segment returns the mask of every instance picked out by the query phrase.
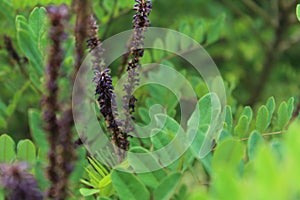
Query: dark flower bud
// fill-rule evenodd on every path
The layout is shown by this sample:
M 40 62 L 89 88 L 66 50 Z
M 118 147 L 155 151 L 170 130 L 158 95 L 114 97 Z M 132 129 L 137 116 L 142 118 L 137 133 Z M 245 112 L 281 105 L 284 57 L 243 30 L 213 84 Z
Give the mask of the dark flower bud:
M 17 163 L 13 164 L 1 164 L 0 167 L 0 186 L 1 186 L 7 191 L 7 195 L 6 199 L 11 200 L 42 200 L 43 196 L 42 192 L 38 189 L 37 183 L 33 175 L 28 172 L 28 165 L 25 163 Z

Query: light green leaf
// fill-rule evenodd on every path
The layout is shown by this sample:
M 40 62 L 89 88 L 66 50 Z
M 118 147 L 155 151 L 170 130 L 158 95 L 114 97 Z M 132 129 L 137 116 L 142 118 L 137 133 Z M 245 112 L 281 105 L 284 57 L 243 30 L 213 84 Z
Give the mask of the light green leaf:
M 98 189 L 94 189 L 84 188 L 80 188 L 79 190 L 80 194 L 84 196 L 85 197 L 93 195 L 98 193 L 101 191 Z
M 21 140 L 17 145 L 17 159 L 19 160 L 26 161 L 30 163 L 34 163 L 36 159 L 36 150 L 34 145 L 30 140 L 26 139 L 25 140 Z
M 262 133 L 266 130 L 269 125 L 269 112 L 266 106 L 265 107 L 264 105 L 259 108 L 256 120 L 256 127 L 258 131 Z
M 223 126 L 222 117 L 226 112 L 221 113 L 221 107 L 218 96 L 214 93 L 209 93 L 203 97 L 199 100 L 195 110 L 188 121 L 188 125 L 187 130 L 189 137 L 193 137 L 195 134 L 195 138 L 198 142 L 203 141 L 201 144 L 197 144 L 193 146 L 193 150 L 199 153 L 198 155 L 202 158 L 208 154 L 211 151 L 213 140 L 217 141 L 221 130 Z M 194 149 L 200 146 L 200 150 Z M 205 131 L 205 126 L 207 128 Z M 189 138 L 192 139 L 194 138 Z
M 295 101 L 294 97 L 292 97 L 288 100 L 287 104 L 288 106 L 288 110 L 289 118 L 291 118 L 293 114 L 294 110 L 294 99 Z
M 121 200 L 141 200 L 141 199 L 145 200 L 149 200 L 150 198 L 150 194 L 149 192 L 143 183 L 135 176 L 133 174 L 121 171 L 113 170 L 111 176 L 113 185 L 117 192 Z
M 4 134 L 0 136 L 0 163 L 3 162 L 8 163 L 15 159 L 16 154 L 15 151 L 15 143 L 13 139 L 9 136 L 6 134 Z
M 242 144 L 238 141 L 231 139 L 227 139 L 218 144 L 214 153 L 214 155 L 212 159 L 212 165 L 214 170 L 232 170 L 232 172 L 236 173 L 244 154 L 244 148 Z
M 177 122 L 172 118 L 166 115 L 162 114 L 158 114 L 154 116 L 157 124 L 157 127 L 163 127 L 163 129 L 159 131 L 160 132 L 151 137 L 151 140 L 155 149 L 159 149 L 164 147 L 165 146 L 174 139 L 176 135 L 183 132 L 183 130 Z M 156 130 L 155 130 L 153 131 L 158 131 Z M 164 124 L 162 123 L 165 122 Z
M 290 118 L 289 115 L 288 106 L 286 102 L 285 101 L 281 103 L 278 109 L 278 113 L 277 111 L 278 117 L 278 125 L 280 129 L 280 130 L 284 129 L 287 124 L 288 123 Z
M 153 192 L 154 200 L 167 200 L 171 198 L 177 187 L 180 181 L 181 177 L 181 173 L 178 173 L 176 172 L 164 178 L 158 186 Z
M 259 145 L 264 143 L 264 139 L 261 134 L 257 131 L 253 131 L 250 135 L 247 146 L 247 151 L 249 159 L 249 160 L 253 160 L 255 156 L 256 150 L 257 150 Z
M 110 173 L 103 167 L 101 163 L 94 158 L 92 157 L 88 157 L 88 160 L 89 162 L 97 172 L 99 174 L 103 177 L 104 177 Z
M 234 134 L 240 137 L 245 137 L 248 131 L 249 127 L 248 121 L 248 117 L 244 115 L 242 115 L 239 119 L 239 120 L 235 128 L 234 129 Z
M 150 171 L 154 168 L 159 169 L 161 168 L 161 166 L 157 160 L 157 159 L 152 156 L 150 151 L 142 147 L 138 146 L 130 149 L 130 152 L 134 152 L 128 155 L 128 160 L 131 166 L 137 171 Z M 141 155 L 143 156 L 140 156 Z
M 226 113 L 225 117 L 226 129 L 230 132 L 231 132 L 233 124 L 233 118 L 232 114 L 231 107 L 227 105 L 226 108 Z
M 163 41 L 159 38 L 155 40 L 153 46 L 154 44 L 153 49 L 153 55 L 154 61 L 158 61 L 162 59 L 164 55 L 164 50 L 163 52 L 164 46 Z
M 176 37 L 177 37 L 177 34 L 172 31 L 168 31 L 166 35 L 165 43 L 166 47 L 167 50 L 171 50 L 175 52 L 177 52 L 179 49 L 179 44 Z
M 192 31 L 190 25 L 186 22 L 182 22 L 180 26 L 179 31 L 184 34 L 187 34 L 185 35 L 181 35 L 180 40 L 180 50 L 186 50 L 191 47 L 192 43 L 192 41 L 190 37 L 187 35 L 191 35 Z
M 30 14 L 28 22 L 30 27 L 31 28 L 35 38 L 37 41 L 38 48 L 41 52 L 43 50 L 41 42 L 43 36 L 46 30 L 46 9 L 43 7 L 36 7 Z
M 112 12 L 112 11 L 114 4 L 115 1 L 111 0 L 103 0 L 103 3 L 102 1 L 104 9 L 108 12 Z
M 38 38 L 37 37 L 28 23 L 26 18 L 24 16 L 18 15 L 16 18 L 17 39 L 18 44 L 21 49 L 25 55 L 29 60 L 31 65 L 36 71 L 39 75 L 42 75 L 44 71 L 43 66 L 44 64 L 42 54 L 39 48 Z M 31 22 L 33 25 L 34 23 L 33 16 Z M 34 28 L 35 29 L 42 28 L 40 27 L 36 27 L 36 24 Z

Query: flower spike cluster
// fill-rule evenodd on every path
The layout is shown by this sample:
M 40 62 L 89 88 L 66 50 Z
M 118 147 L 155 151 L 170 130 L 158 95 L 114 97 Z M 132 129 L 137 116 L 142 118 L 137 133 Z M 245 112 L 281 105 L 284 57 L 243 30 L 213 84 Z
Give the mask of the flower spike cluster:
M 114 88 L 112 83 L 112 79 L 110 73 L 110 69 L 106 65 L 104 60 L 103 55 L 104 50 L 101 45 L 101 42 L 97 35 L 98 27 L 94 18 L 95 17 L 90 17 L 88 35 L 90 39 L 87 41 L 90 52 L 92 56 L 92 64 L 94 71 L 94 77 L 93 81 L 96 86 L 95 93 L 98 97 L 97 96 L 97 100 L 100 106 L 100 112 L 105 119 L 108 128 L 111 134 L 111 140 L 114 145 L 116 145 L 115 152 L 120 162 L 124 158 L 125 154 L 123 153 L 129 149 L 129 142 L 127 139 L 127 134 L 122 132 L 120 125 L 117 120 L 118 115 L 116 103 L 115 99 Z
M 62 46 L 63 39 L 66 39 L 66 33 L 64 32 L 66 20 L 68 19 L 68 9 L 66 5 L 62 5 L 58 7 L 52 5 L 47 7 L 47 10 L 50 21 L 50 26 L 49 37 L 52 43 L 48 60 L 48 63 L 46 67 L 46 89 L 47 93 L 44 95 L 43 100 L 44 111 L 43 116 L 46 123 L 45 129 L 48 133 L 48 138 L 50 145 L 48 156 L 49 160 L 49 165 L 47 171 L 48 179 L 50 180 L 51 184 L 47 194 L 49 199 L 66 199 L 68 190 L 68 180 L 73 168 L 73 162 L 75 158 L 75 154 L 73 146 L 72 128 L 73 124 L 72 109 L 69 108 L 63 111 L 58 102 L 58 80 L 60 77 L 60 70 L 62 65 L 64 53 Z M 61 117 L 57 117 L 60 115 L 61 113 Z
M 130 54 L 131 58 L 128 63 L 127 67 L 128 77 L 128 83 L 124 85 L 124 90 L 126 94 L 124 95 L 123 100 L 124 105 L 123 105 L 125 117 L 124 124 L 124 131 L 127 133 L 134 131 L 134 126 L 129 122 L 133 119 L 132 114 L 135 110 L 135 103 L 137 102 L 137 98 L 133 94 L 135 87 L 139 85 L 139 75 L 138 70 L 140 66 L 140 58 L 143 57 L 144 51 L 143 47 L 144 33 L 149 26 L 150 22 L 148 18 L 150 14 L 152 8 L 152 4 L 150 0 L 135 0 L 136 3 L 133 8 L 135 10 L 135 14 L 133 17 L 133 29 L 134 27 L 133 34 L 131 39 Z
M 4 188 L 8 193 L 6 199 L 11 200 L 40 200 L 44 199 L 42 192 L 39 189 L 36 181 L 33 175 L 28 172 L 28 166 L 26 163 L 20 162 L 21 163 L 7 164 L 0 164 L 0 186 Z

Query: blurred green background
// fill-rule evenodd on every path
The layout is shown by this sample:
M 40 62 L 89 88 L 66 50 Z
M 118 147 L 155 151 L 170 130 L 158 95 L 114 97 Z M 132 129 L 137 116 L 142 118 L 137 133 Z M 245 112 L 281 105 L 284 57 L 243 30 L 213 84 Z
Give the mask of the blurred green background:
M 297 20 L 295 12 L 296 6 L 296 1 L 290 0 L 270 0 L 266 1 L 250 0 L 223 0 L 219 1 L 199 0 L 180 0 L 176 1 L 166 0 L 154 0 L 153 9 L 150 16 L 151 26 L 174 29 L 193 37 L 201 43 L 209 53 L 218 67 L 227 85 L 228 99 L 228 104 L 236 108 L 247 105 L 255 106 L 272 96 L 279 101 L 285 100 L 292 96 L 299 100 L 300 88 L 300 68 L 298 62 L 300 47 L 300 25 Z M 22 15 L 27 19 L 34 6 L 45 6 L 52 2 L 56 4 L 63 3 L 71 5 L 71 1 L 52 1 L 44 0 L 38 1 L 0 0 L 0 92 L 1 96 L 0 103 L 0 133 L 8 133 L 17 139 L 30 137 L 28 123 L 28 108 L 40 108 L 40 102 L 42 94 L 29 77 L 32 73 L 30 60 L 26 59 L 26 53 L 19 42 L 15 20 L 17 15 Z M 130 29 L 132 25 L 132 16 L 134 12 L 131 8 L 134 2 L 126 0 L 92 0 L 93 9 L 99 21 L 99 36 L 103 40 L 121 31 Z M 73 47 L 69 47 L 73 38 L 69 38 L 66 45 L 68 49 L 65 62 L 66 74 L 70 71 L 73 61 Z M 170 60 L 176 68 L 184 70 L 184 64 L 179 60 L 175 58 Z M 16 57 L 10 48 L 5 35 L 7 35 L 18 56 Z M 68 31 L 71 35 L 73 31 L 74 16 L 72 16 Z M 47 48 L 43 48 L 42 57 L 46 62 L 47 54 Z M 48 45 L 46 28 L 45 27 L 44 45 Z M 43 84 L 43 77 L 38 77 L 38 84 Z M 113 67 L 113 75 L 117 75 L 117 69 Z M 139 105 L 144 103 L 140 101 Z

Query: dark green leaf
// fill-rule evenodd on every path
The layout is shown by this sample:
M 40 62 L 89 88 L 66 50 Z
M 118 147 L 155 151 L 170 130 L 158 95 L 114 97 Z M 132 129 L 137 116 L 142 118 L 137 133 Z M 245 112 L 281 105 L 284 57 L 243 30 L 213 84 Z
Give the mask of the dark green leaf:
M 211 24 L 210 25 L 207 32 L 207 39 L 206 44 L 208 45 L 213 43 L 219 39 L 221 33 L 225 20 L 225 15 L 223 14 L 224 15 L 220 15 L 216 21 Z
M 264 143 L 264 139 L 258 131 L 253 131 L 250 135 L 247 146 L 247 149 L 249 160 L 253 160 L 255 156 L 256 150 L 257 150 L 259 145 Z
M 243 111 L 242 114 L 243 115 L 247 116 L 248 120 L 248 124 L 249 126 L 252 120 L 253 112 L 251 108 L 252 107 L 246 106 Z
M 158 186 L 154 191 L 153 193 L 154 197 L 154 200 L 167 200 L 171 198 L 176 189 L 177 185 L 178 185 L 181 178 L 181 173 L 174 173 L 164 178 Z
M 48 145 L 46 134 L 43 129 L 42 126 L 42 117 L 39 111 L 32 109 L 30 109 L 28 114 L 29 116 L 29 122 L 30 132 L 34 142 L 40 150 L 39 152 L 39 156 L 46 158 L 46 154 L 49 148 L 49 143 Z
M 133 174 L 121 171 L 115 170 L 113 170 L 111 176 L 113 185 L 117 192 L 121 200 L 141 200 L 141 199 L 145 200 L 149 200 L 150 198 L 150 194 L 143 183 L 135 176 Z
M 272 117 L 275 110 L 275 104 L 276 106 L 275 101 L 275 100 L 273 96 L 271 97 L 267 100 L 266 106 L 268 110 L 269 114 L 268 119 L 268 124 L 272 123 L 271 122 Z

